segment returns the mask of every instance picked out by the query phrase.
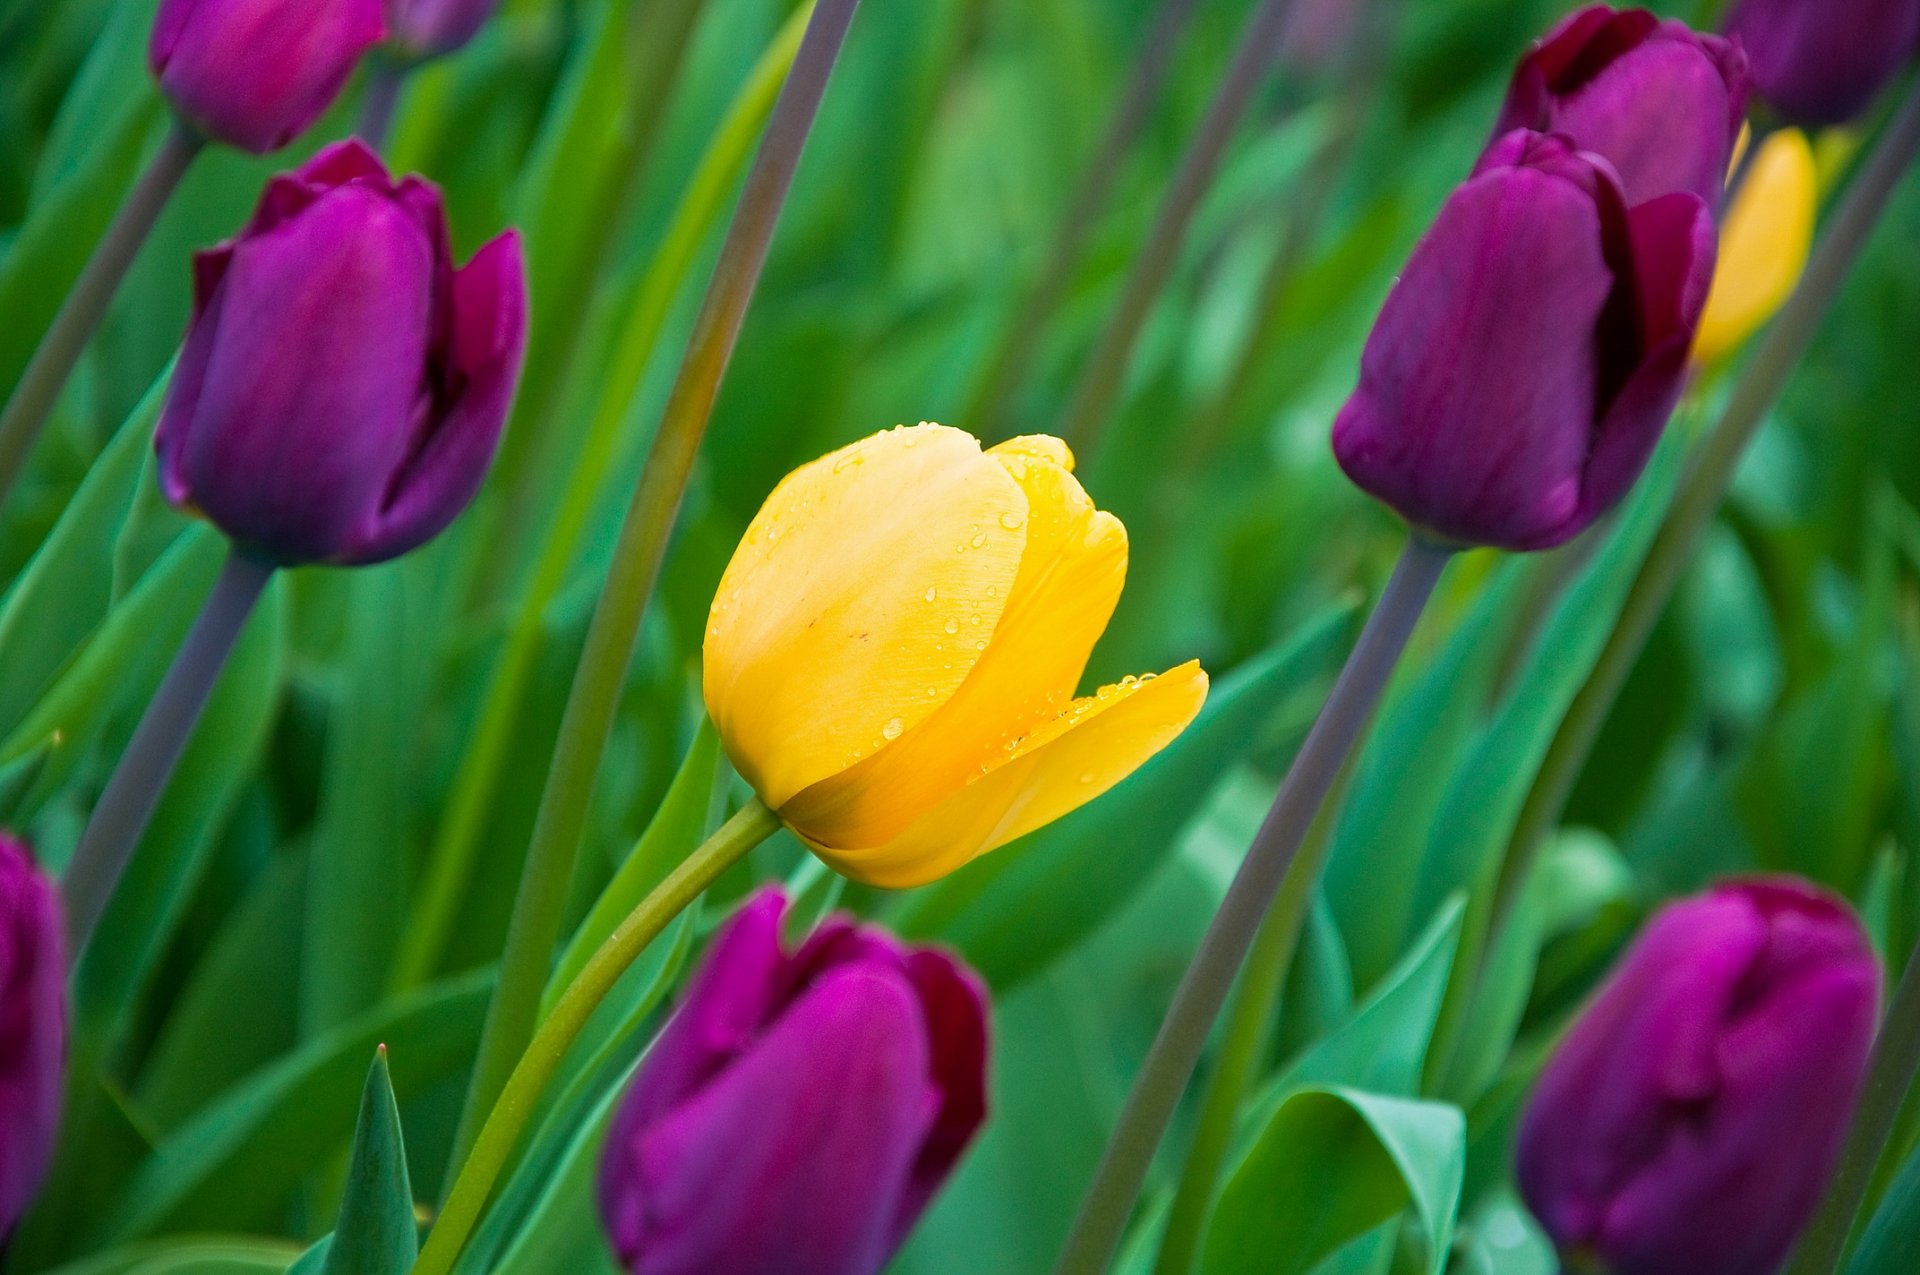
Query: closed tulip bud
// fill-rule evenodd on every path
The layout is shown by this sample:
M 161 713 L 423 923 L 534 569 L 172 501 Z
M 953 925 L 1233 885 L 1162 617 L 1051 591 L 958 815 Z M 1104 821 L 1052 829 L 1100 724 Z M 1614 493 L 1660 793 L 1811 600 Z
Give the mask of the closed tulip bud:
M 1629 210 L 1611 166 L 1560 138 L 1519 131 L 1499 141 L 1441 211 L 1389 295 L 1363 353 L 1358 387 L 1333 426 L 1335 456 L 1353 481 L 1438 542 L 1528 550 L 1551 548 L 1577 535 L 1620 500 L 1645 466 L 1683 387 L 1687 358 L 1714 267 L 1714 225 L 1707 205 L 1693 193 L 1667 194 Z
M 1183 730 L 1204 702 L 1208 679 L 1195 663 L 1074 698 L 1076 686 L 1118 600 L 1129 556 L 1125 529 L 1113 515 L 1097 510 L 1074 476 L 1066 445 L 1051 437 L 1018 438 L 985 451 L 964 431 L 924 424 L 883 432 L 801 467 L 780 484 L 753 521 L 719 585 L 705 642 L 704 689 L 708 709 L 732 760 L 765 801 L 829 864 L 855 879 L 891 888 L 923 884 L 1091 800 L 1125 777 Z
M 1737 349 L 1780 308 L 1798 284 L 1811 250 L 1819 192 L 1816 160 L 1806 135 L 1796 129 L 1783 129 L 1765 138 L 1724 215 L 1718 265 L 1697 336 L 1694 359 L 1702 364 L 1715 362 Z
M 183 120 L 197 133 L 255 153 L 268 153 L 289 144 L 328 108 L 349 78 L 361 56 L 386 36 L 381 0 L 161 0 L 150 42 L 148 59 L 161 88 Z
M 0 831 L 0 1245 L 27 1208 L 49 1167 L 59 1123 L 67 1042 L 62 910 L 52 883 L 38 870 L 26 846 Z
M 719 934 L 678 1011 L 648 1053 L 612 1123 L 603 1155 L 599 1192 L 607 1233 L 623 1265 L 637 1275 L 875 1275 L 897 1249 L 984 1121 L 989 1037 L 987 997 L 973 972 L 939 951 L 906 948 L 884 932 L 837 919 L 825 923 L 794 954 L 782 951 L 780 933 L 785 896 L 771 889 L 750 900 Z
M 440 194 L 417 177 L 393 182 L 372 152 L 353 140 L 328 148 L 297 172 L 271 182 L 251 223 L 233 240 L 197 258 L 195 312 L 156 437 L 162 483 L 170 501 L 206 516 L 246 552 L 271 564 L 365 564 L 396 557 L 435 535 L 469 504 L 492 462 L 515 386 L 526 336 L 526 298 L 520 247 L 512 231 L 488 243 L 464 268 L 453 267 Z
M 1790 121 L 1812 127 L 1847 123 L 1864 113 L 1879 94 L 1920 49 L 1920 0 L 1740 0 L 1727 20 L 1726 30 L 1743 44 L 1750 59 L 1757 91 L 1765 102 Z
M 1495 132 L 1496 141 L 1517 128 L 1568 135 L 1581 149 L 1604 156 L 1618 175 L 1629 207 L 1677 191 L 1691 192 L 1717 209 L 1730 156 L 1743 122 L 1748 94 L 1747 59 L 1737 46 L 1718 36 L 1698 34 L 1679 21 L 1663 20 L 1643 9 L 1616 11 L 1605 5 L 1590 5 L 1567 18 L 1529 51 L 1517 70 Z
M 1791 877 L 1739 880 L 1665 907 L 1653 918 L 1548 1062 L 1523 1117 L 1517 1156 L 1519 1182 L 1529 1205 L 1564 1252 L 1620 1275 L 1755 1275 L 1776 1269 L 1822 1195 L 1863 1077 L 1876 1022 L 1880 971 L 1862 928 L 1843 902 Z
M 461 48 L 475 37 L 497 7 L 498 0 L 388 0 L 388 18 L 391 45 L 402 58 L 422 60 L 451 53 Z

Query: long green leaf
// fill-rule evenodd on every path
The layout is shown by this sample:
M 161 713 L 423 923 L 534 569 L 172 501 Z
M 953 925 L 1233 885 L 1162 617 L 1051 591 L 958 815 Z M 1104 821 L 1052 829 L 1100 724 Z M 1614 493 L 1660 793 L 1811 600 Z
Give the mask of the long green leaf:
M 388 1051 L 384 1045 L 376 1050 L 362 1097 L 340 1215 L 322 1269 L 322 1275 L 407 1275 L 418 1255 L 418 1234 L 399 1113 L 388 1065 Z

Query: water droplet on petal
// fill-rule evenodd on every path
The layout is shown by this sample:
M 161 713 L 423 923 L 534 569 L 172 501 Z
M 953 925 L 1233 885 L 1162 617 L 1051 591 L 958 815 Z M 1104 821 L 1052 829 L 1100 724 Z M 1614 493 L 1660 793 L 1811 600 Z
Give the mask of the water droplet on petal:
M 1015 531 L 1024 526 L 1025 519 L 1021 515 L 1011 512 L 1004 512 L 999 517 L 1000 525 L 1007 530 Z
M 902 719 L 896 717 L 888 721 L 882 728 L 882 734 L 885 739 L 891 741 L 899 738 L 905 729 Z
M 937 598 L 937 586 L 929 586 L 924 595 L 925 601 L 929 603 L 935 602 Z
M 956 620 L 949 619 L 944 626 L 945 632 L 950 635 L 957 634 L 959 625 Z

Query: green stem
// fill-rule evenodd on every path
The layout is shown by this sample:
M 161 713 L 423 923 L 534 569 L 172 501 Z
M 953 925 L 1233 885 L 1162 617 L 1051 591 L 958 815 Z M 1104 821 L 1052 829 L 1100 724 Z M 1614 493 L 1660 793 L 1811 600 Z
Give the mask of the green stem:
M 428 861 L 416 908 L 396 963 L 395 988 L 403 990 L 431 979 L 459 918 L 479 843 L 504 765 L 515 741 L 525 690 L 540 653 L 547 610 L 566 583 L 610 471 L 617 462 L 632 399 L 663 329 L 673 301 L 697 259 L 701 243 L 744 164 L 798 49 L 806 12 L 803 8 L 766 50 L 712 140 L 649 267 L 619 341 L 615 366 L 608 371 L 585 441 L 570 470 L 568 484 L 545 533 L 529 581 L 518 593 L 506 640 L 489 673 L 479 717 L 461 761 Z
M 1785 1275 L 1832 1275 L 1840 1269 L 1858 1213 L 1907 1095 L 1920 1068 L 1920 961 L 1910 955 L 1885 1020 L 1878 1034 L 1863 1089 L 1834 1176 L 1788 1267 Z
M 139 250 L 204 141 L 177 123 L 164 139 L 105 232 L 31 358 L 0 416 L 0 509 L 4 505 L 45 422 Z
M 779 827 L 778 817 L 756 799 L 734 815 L 652 892 L 605 941 L 559 999 L 514 1066 L 462 1166 L 414 1270 L 414 1275 L 445 1275 L 452 1270 L 520 1136 L 569 1050 L 608 993 L 663 929 L 713 883 Z
M 360 111 L 355 131 L 356 135 L 378 154 L 385 152 L 401 93 L 412 67 L 381 53 L 371 57 L 360 105 Z
M 1392 577 L 1302 747 L 1180 985 L 1118 1121 L 1055 1271 L 1060 1275 L 1100 1275 L 1111 1263 L 1156 1150 L 1257 932 L 1290 871 L 1300 847 L 1372 713 L 1453 550 L 1415 537 L 1409 540 Z
M 1722 415 L 1702 445 L 1635 580 L 1603 650 L 1554 737 L 1517 822 L 1496 886 L 1493 925 L 1502 925 L 1545 840 L 1558 821 L 1604 723 L 1654 627 L 1695 556 L 1750 441 L 1783 390 L 1902 177 L 1920 151 L 1920 84 L 1917 80 L 1841 201 L 1796 291 L 1785 304 L 1752 356 Z
M 777 104 L 747 183 L 621 532 L 572 685 L 509 926 L 499 980 L 490 1008 L 455 1150 L 456 1163 L 469 1143 L 481 1113 L 490 1108 L 534 1028 L 594 784 L 643 617 L 724 374 L 759 277 L 800 156 L 859 0 L 819 0 Z
M 1135 344 L 1155 301 L 1174 268 L 1189 223 L 1218 170 L 1226 149 L 1279 51 L 1292 0 L 1262 0 L 1243 27 L 1236 52 L 1184 154 L 1147 239 L 1133 263 L 1120 296 L 1081 375 L 1060 430 L 1063 439 L 1089 459 L 1122 392 Z

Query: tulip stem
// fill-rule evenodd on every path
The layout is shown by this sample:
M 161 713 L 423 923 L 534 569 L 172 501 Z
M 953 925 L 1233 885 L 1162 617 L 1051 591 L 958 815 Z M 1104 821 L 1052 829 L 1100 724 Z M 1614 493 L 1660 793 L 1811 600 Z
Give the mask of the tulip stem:
M 77 963 L 145 829 L 235 644 L 275 568 L 232 550 L 199 616 L 140 721 L 95 808 L 61 881 L 67 907 L 70 962 Z
M 1412 536 L 1329 697 L 1311 729 L 1179 987 L 1114 1130 L 1056 1269 L 1059 1275 L 1100 1275 L 1112 1260 L 1156 1150 L 1256 935 L 1295 863 L 1300 848 L 1375 707 L 1453 550 Z
M 1727 491 L 1739 461 L 1813 339 L 1821 320 L 1872 233 L 1902 175 L 1920 152 L 1920 85 L 1918 81 L 1883 133 L 1840 203 L 1799 285 L 1764 336 L 1733 391 L 1724 412 L 1701 446 L 1645 559 L 1601 653 L 1553 739 L 1519 817 L 1500 872 L 1492 920 L 1496 930 L 1503 923 L 1548 833 L 1556 826 L 1597 737 L 1655 625 L 1681 581 Z
M 455 1148 L 455 1164 L 464 1156 L 480 1116 L 494 1105 L 511 1067 L 532 1035 L 562 921 L 568 888 L 594 785 L 643 618 L 723 377 L 765 260 L 794 172 L 859 0 L 819 0 L 766 129 L 634 495 L 628 510 L 571 688 L 507 933 L 507 939 Z
M 44 424 L 137 253 L 204 142 L 183 125 L 174 124 L 121 205 L 40 342 L 0 414 L 0 509 L 4 505 Z
M 1787 1269 L 1786 1275 L 1832 1275 L 1840 1269 L 1859 1210 L 1920 1066 L 1920 961 L 1910 954 L 1885 1020 L 1877 1036 L 1863 1088 L 1834 1176 Z
M 641 902 L 607 938 L 563 992 L 513 1068 L 460 1171 L 414 1269 L 414 1275 L 447 1275 L 453 1268 L 538 1101 L 595 1011 L 653 940 L 727 870 L 779 828 L 778 816 L 756 798 L 727 821 Z
M 371 61 L 363 91 L 355 134 L 377 153 L 385 153 L 401 94 L 411 69 L 409 65 L 387 56 L 375 56 Z
M 960 423 L 982 437 L 996 434 L 1013 394 L 1017 391 L 1047 323 L 1067 292 L 1075 267 L 1120 174 L 1124 160 L 1143 131 L 1169 71 L 1183 29 L 1197 7 L 1197 0 L 1163 0 L 1139 51 L 1113 117 L 1068 206 L 1039 277 L 1020 304 L 1013 321 L 1005 327 Z

